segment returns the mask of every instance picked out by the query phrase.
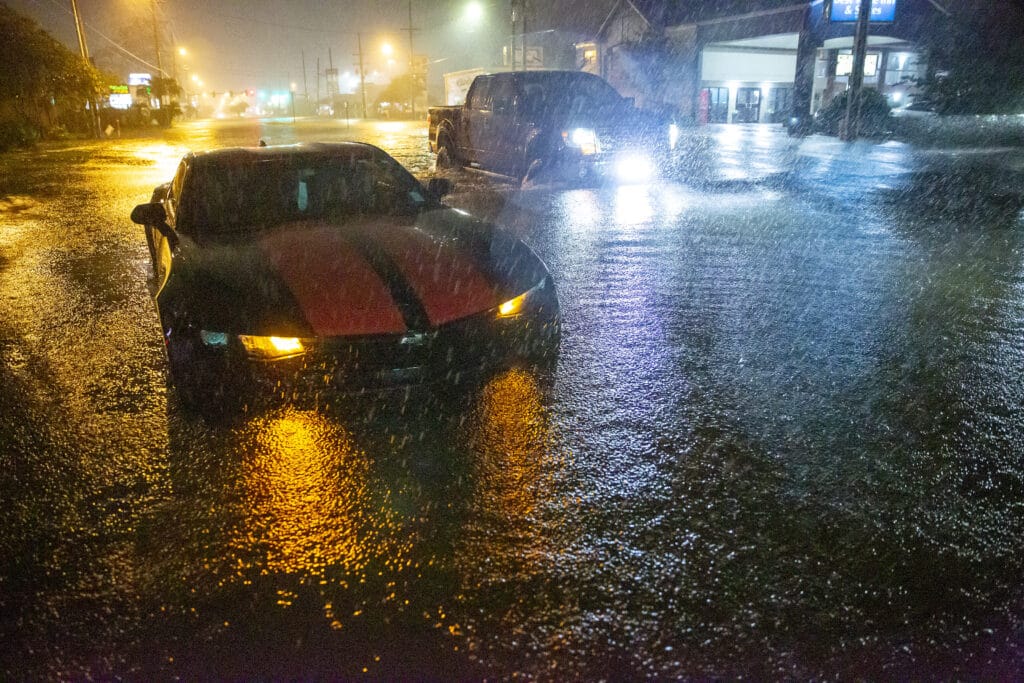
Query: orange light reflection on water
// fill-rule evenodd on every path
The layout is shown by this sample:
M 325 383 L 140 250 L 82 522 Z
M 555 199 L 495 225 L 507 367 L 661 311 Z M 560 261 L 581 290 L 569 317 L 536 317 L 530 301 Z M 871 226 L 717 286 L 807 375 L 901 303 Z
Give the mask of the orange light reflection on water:
M 301 573 L 320 577 L 328 568 L 337 567 L 357 575 L 365 571 L 371 562 L 399 566 L 413 541 L 403 530 L 402 520 L 387 502 L 389 492 L 376 490 L 365 454 L 356 449 L 346 429 L 315 412 L 289 410 L 279 415 L 252 422 L 254 448 L 243 466 L 246 520 L 233 544 L 247 551 L 259 548 L 258 561 L 265 563 L 262 573 Z

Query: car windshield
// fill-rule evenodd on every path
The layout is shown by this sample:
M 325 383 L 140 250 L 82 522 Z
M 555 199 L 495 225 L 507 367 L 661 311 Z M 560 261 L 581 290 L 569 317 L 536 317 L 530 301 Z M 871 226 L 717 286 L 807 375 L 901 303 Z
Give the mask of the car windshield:
M 341 155 L 296 155 L 239 161 L 233 158 L 202 160 L 196 163 L 183 193 L 178 228 L 199 235 L 235 234 L 259 231 L 295 221 L 316 220 L 339 225 L 368 216 L 413 216 L 428 203 L 427 195 L 420 184 L 397 163 L 382 155 L 360 152 Z

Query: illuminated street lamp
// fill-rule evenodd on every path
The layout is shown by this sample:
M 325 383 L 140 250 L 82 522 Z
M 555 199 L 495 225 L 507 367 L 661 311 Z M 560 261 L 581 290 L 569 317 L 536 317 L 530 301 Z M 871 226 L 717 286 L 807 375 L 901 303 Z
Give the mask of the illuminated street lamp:
M 483 22 L 485 15 L 483 5 L 477 0 L 471 0 L 465 7 L 463 11 L 463 20 L 470 28 L 474 28 L 478 26 Z
M 393 56 L 394 52 L 393 46 L 388 42 L 384 42 L 381 47 L 381 51 L 384 56 L 389 58 Z

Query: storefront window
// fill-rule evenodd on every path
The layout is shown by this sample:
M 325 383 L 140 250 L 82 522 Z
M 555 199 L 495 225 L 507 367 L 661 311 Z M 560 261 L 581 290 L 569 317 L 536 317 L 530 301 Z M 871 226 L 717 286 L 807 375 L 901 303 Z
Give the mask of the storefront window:
M 914 81 L 918 76 L 919 67 L 917 54 L 910 52 L 890 52 L 887 56 L 885 85 L 893 85 L 906 82 Z

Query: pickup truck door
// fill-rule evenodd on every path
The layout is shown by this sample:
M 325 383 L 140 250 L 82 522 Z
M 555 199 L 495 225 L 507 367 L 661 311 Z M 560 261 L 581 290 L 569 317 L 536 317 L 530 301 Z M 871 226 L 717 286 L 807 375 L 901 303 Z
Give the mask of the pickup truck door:
M 516 109 L 515 85 L 511 74 L 504 76 L 497 76 L 492 81 L 489 93 L 492 111 L 486 143 L 486 165 L 493 170 L 506 173 L 516 173 L 521 152 L 518 152 L 521 125 Z
M 466 107 L 463 116 L 465 155 L 467 161 L 483 165 L 485 161 L 486 142 L 492 114 L 489 93 L 490 78 L 485 76 L 478 76 L 473 82 L 467 95 Z

